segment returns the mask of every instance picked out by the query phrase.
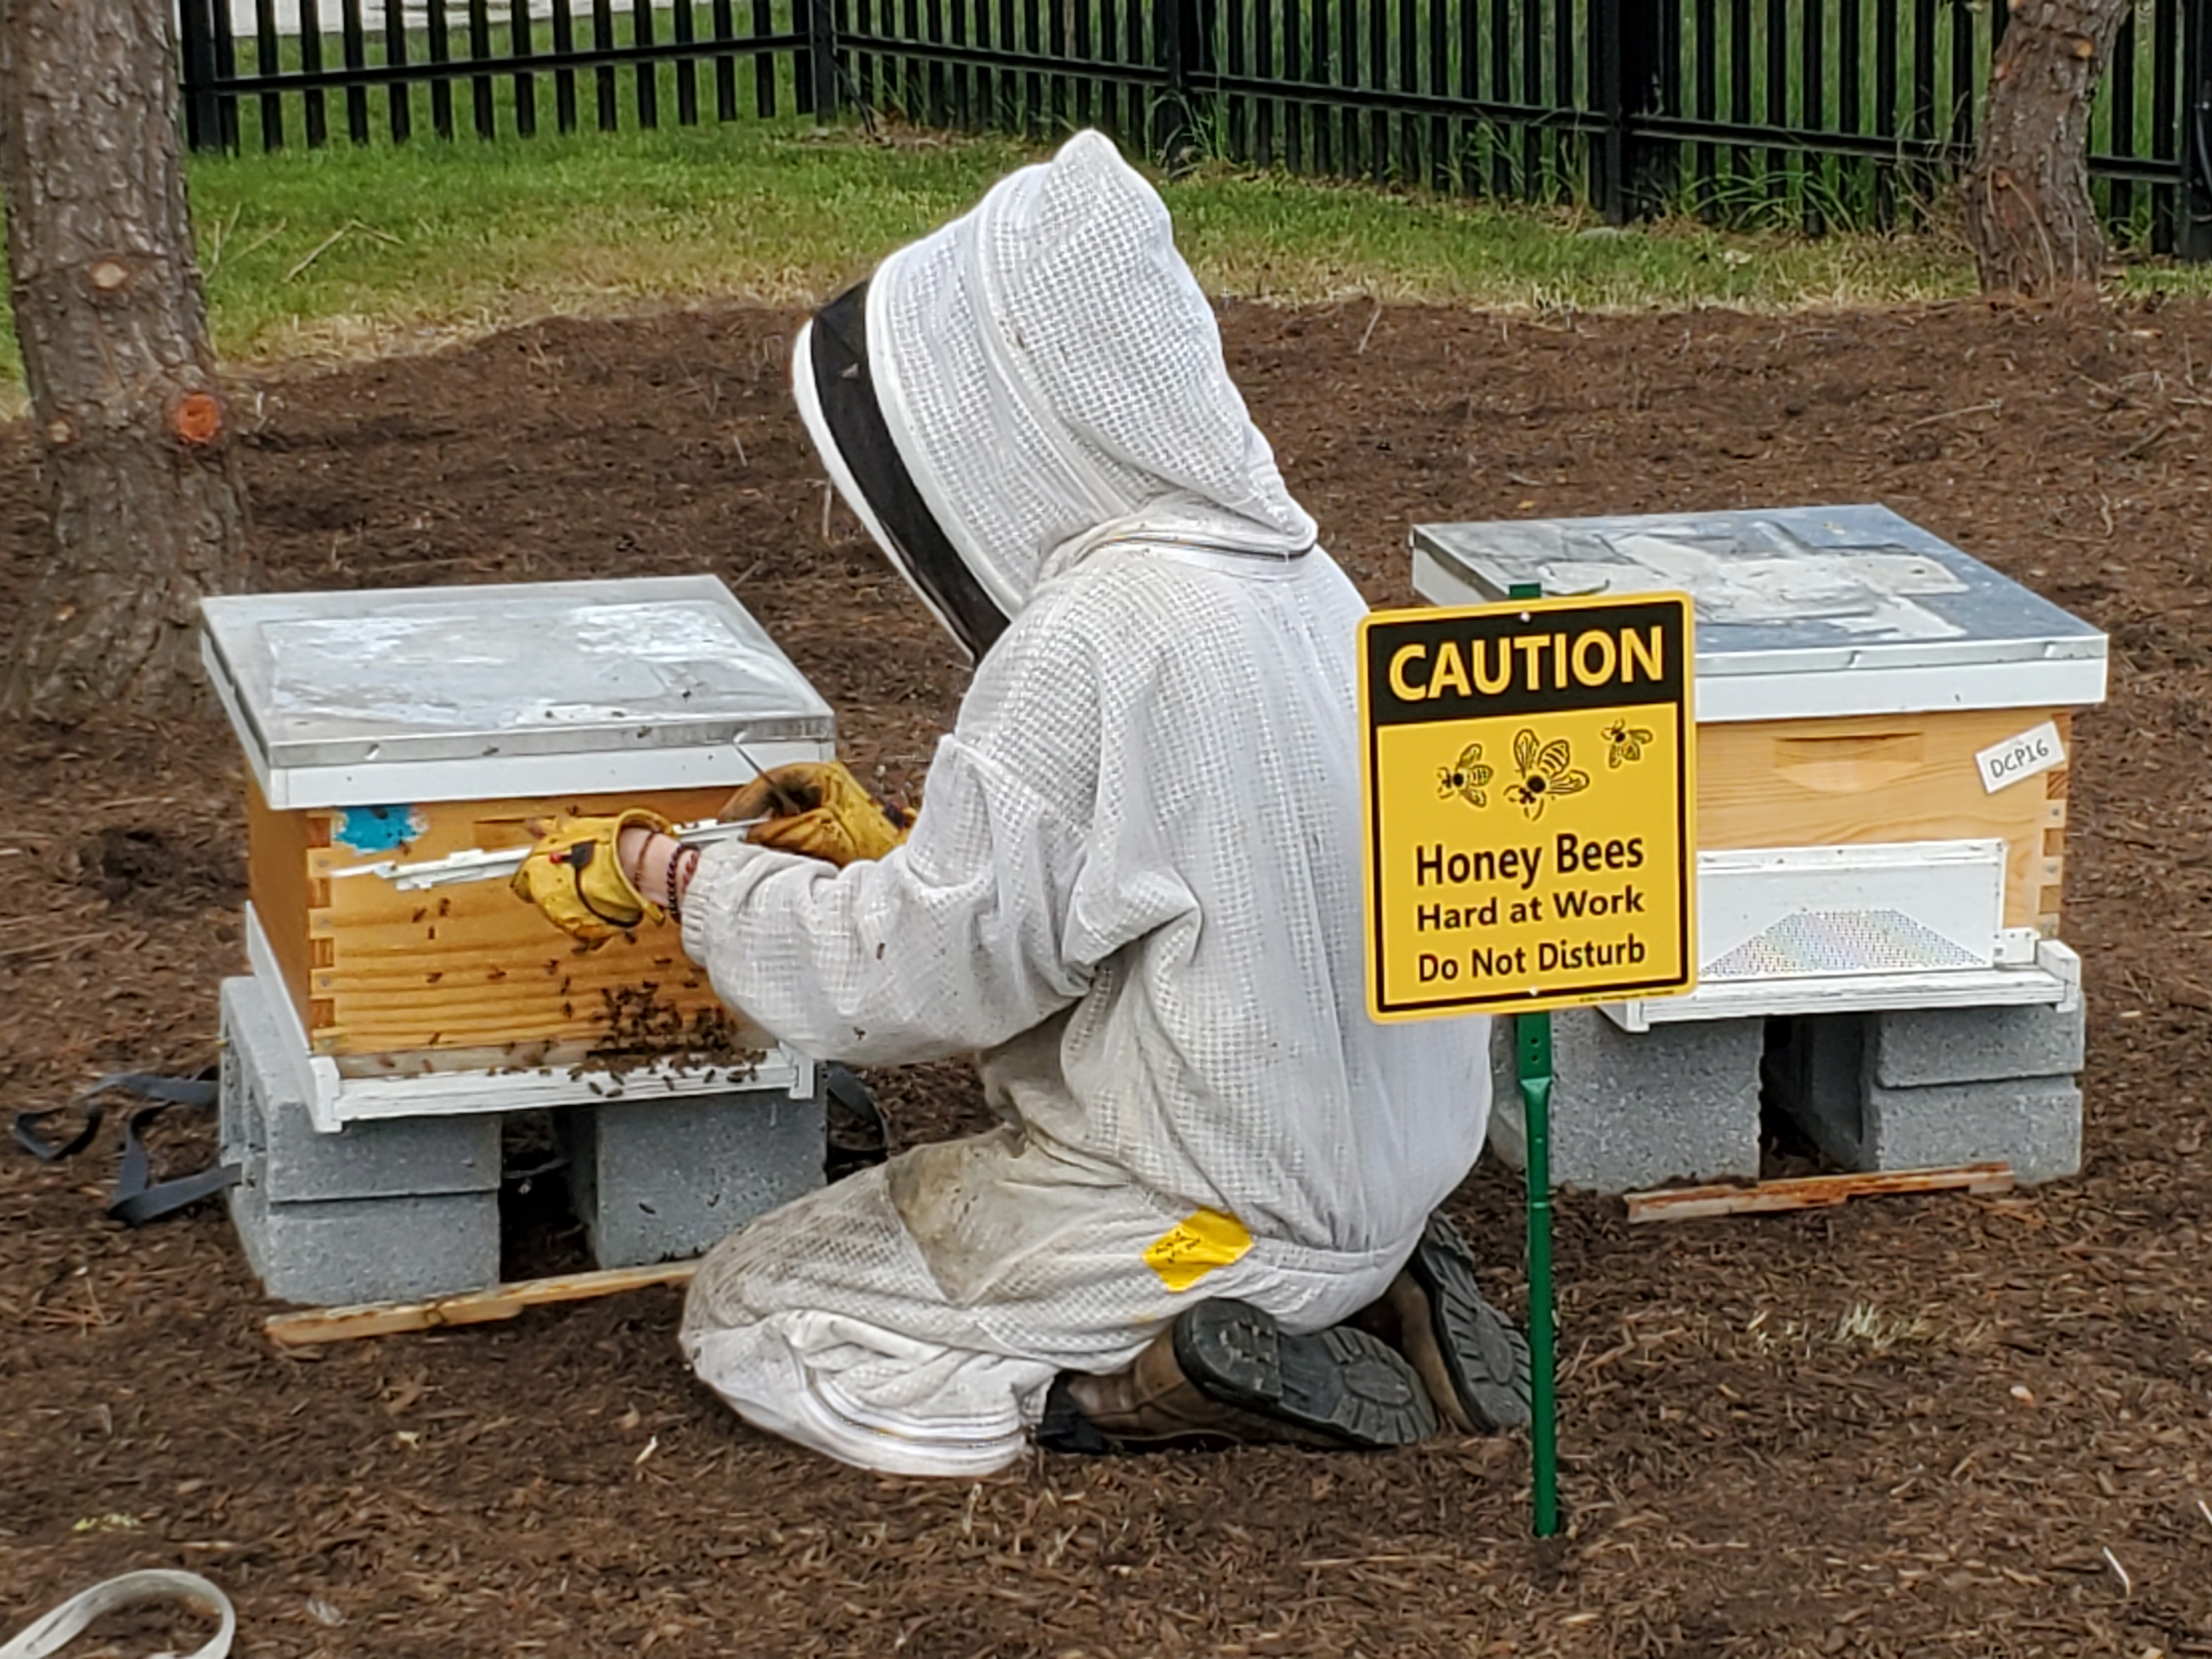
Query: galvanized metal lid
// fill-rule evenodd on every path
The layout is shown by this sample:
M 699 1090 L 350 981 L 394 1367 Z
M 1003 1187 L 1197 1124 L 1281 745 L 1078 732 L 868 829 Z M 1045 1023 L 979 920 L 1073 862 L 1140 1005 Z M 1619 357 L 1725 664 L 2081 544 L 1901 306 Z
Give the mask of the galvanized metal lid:
M 817 752 L 835 739 L 833 711 L 718 579 L 686 577 L 214 598 L 203 602 L 203 658 L 272 805 L 292 806 L 684 786 L 750 775 L 734 750 Z
M 1416 591 L 1438 605 L 1503 601 L 1516 584 L 1539 583 L 1546 597 L 1683 590 L 1695 601 L 1698 719 L 1706 721 L 2096 703 L 2105 697 L 2106 641 L 2103 633 L 1882 506 L 1856 506 L 1417 526 L 1412 532 Z

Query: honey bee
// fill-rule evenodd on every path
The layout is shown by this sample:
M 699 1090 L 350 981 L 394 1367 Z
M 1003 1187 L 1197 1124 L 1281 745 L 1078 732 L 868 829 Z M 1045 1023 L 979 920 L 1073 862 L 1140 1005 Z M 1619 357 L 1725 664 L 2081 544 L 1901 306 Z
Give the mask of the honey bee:
M 1653 732 L 1650 730 L 1630 727 L 1624 720 L 1618 720 L 1604 730 L 1602 734 L 1607 743 L 1607 763 L 1609 768 L 1616 769 L 1624 763 L 1635 762 L 1642 757 L 1644 745 L 1653 741 Z
M 1487 805 L 1486 788 L 1493 775 L 1492 768 L 1480 763 L 1483 747 L 1477 743 L 1467 746 L 1451 766 L 1438 768 L 1438 791 L 1440 798 L 1448 799 L 1457 796 L 1478 809 Z

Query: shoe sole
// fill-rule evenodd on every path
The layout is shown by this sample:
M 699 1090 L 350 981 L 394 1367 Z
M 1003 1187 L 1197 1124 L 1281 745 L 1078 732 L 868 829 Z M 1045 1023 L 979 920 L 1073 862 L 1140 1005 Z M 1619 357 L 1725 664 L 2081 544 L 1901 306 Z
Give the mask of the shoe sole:
M 1208 1397 L 1353 1449 L 1384 1449 L 1413 1444 L 1437 1432 L 1435 1410 L 1409 1364 L 1379 1340 L 1345 1326 L 1304 1335 L 1285 1333 L 1273 1316 L 1243 1303 L 1214 1299 L 1186 1311 L 1173 1325 L 1173 1352 L 1185 1376 Z
M 1480 1432 L 1494 1432 L 1525 1427 L 1531 1419 L 1529 1360 L 1526 1339 L 1482 1297 L 1476 1286 L 1472 1254 L 1449 1221 L 1432 1216 L 1407 1267 L 1430 1304 L 1433 1335 L 1458 1401 Z

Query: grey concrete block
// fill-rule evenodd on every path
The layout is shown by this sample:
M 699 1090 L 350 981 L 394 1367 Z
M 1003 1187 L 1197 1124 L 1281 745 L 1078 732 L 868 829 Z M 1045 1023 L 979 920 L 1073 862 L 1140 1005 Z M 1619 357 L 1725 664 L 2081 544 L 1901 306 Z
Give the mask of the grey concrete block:
M 319 1135 L 309 1119 L 286 1034 L 266 999 L 281 993 L 248 978 L 226 981 L 222 988 L 223 1046 L 219 1106 L 221 1157 L 240 1165 L 241 1179 L 226 1196 L 248 1261 L 270 1296 L 312 1305 L 415 1298 L 483 1288 L 497 1281 L 500 1268 L 499 1121 L 495 1116 L 405 1121 L 350 1126 L 339 1135 Z
M 2033 1184 L 2076 1174 L 2081 1164 L 2082 1096 L 2072 1077 L 2057 1076 L 1899 1089 L 1869 1085 L 1864 1109 L 1865 1133 L 1856 1169 L 1892 1170 L 1941 1167 L 2000 1160 L 2008 1163 L 2021 1183 Z
M 568 1170 L 572 1206 L 585 1225 L 593 1255 L 601 1267 L 635 1266 L 697 1255 L 761 1213 L 823 1185 L 825 1148 L 824 1109 L 820 1097 L 793 1100 L 782 1090 L 763 1090 L 659 1101 L 635 1100 L 562 1109 L 556 1120 Z
M 242 1184 L 229 1189 L 231 1212 L 248 1261 L 270 1297 L 311 1305 L 416 1299 L 484 1288 L 499 1281 L 500 1223 L 496 1193 L 273 1204 L 260 1188 Z
M 1553 1014 L 1554 1085 L 1550 1104 L 1552 1175 L 1555 1184 L 1603 1192 L 1630 1191 L 1671 1182 L 1757 1177 L 1759 1156 L 1759 1088 L 1765 1023 L 1758 1018 L 1668 1024 L 1643 1033 L 1625 1032 L 1596 1009 L 1577 1008 Z M 1493 1027 L 1493 1098 L 1490 1139 L 1492 1150 L 1515 1167 L 1526 1167 L 1525 1122 L 1516 1071 L 1511 1021 L 1500 1018 Z
M 2081 1156 L 2081 1093 L 2071 1075 L 2019 1076 L 2008 1068 L 2024 1053 L 2063 1063 L 2080 1064 L 2079 1017 L 2055 1015 L 2050 1009 L 1983 1009 L 1841 1015 L 1792 1019 L 1784 1024 L 1769 1058 L 1768 1078 L 1774 1101 L 1804 1129 L 1826 1157 L 1850 1170 L 1893 1170 L 2006 1161 L 2024 1184 L 2076 1173 Z M 1951 1079 L 1915 1086 L 1890 1086 L 1883 1079 L 1887 1076 L 1927 1076 Z M 1979 1065 L 1998 1068 L 1991 1076 L 1956 1081 L 1959 1070 Z
M 501 1120 L 496 1115 L 479 1113 L 353 1122 L 335 1134 L 317 1131 L 301 1095 L 301 1082 L 270 999 L 283 993 L 248 975 L 225 981 L 220 995 L 227 1082 L 223 1111 L 225 1157 L 260 1166 L 260 1181 L 272 1203 L 496 1192 L 501 1180 Z M 233 1109 L 233 1099 L 254 1103 L 250 1115 Z
M 2063 1013 L 2052 1006 L 2002 1006 L 1888 1012 L 1869 1015 L 1871 1082 L 1881 1087 L 1906 1088 L 2076 1074 L 2082 1069 L 2085 1054 L 2086 1012 L 2078 999 L 2073 1010 Z

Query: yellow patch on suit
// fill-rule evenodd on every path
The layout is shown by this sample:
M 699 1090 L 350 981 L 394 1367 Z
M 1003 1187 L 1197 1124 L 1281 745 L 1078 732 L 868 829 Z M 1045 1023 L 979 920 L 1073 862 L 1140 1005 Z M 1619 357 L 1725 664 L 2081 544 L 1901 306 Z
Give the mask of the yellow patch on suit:
M 1211 1272 L 1240 1260 L 1252 1247 L 1253 1237 L 1236 1217 L 1203 1207 L 1177 1224 L 1146 1249 L 1143 1259 L 1171 1292 L 1186 1291 Z

